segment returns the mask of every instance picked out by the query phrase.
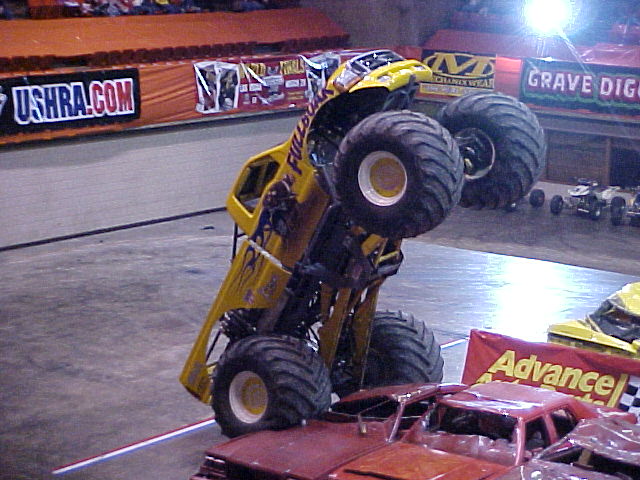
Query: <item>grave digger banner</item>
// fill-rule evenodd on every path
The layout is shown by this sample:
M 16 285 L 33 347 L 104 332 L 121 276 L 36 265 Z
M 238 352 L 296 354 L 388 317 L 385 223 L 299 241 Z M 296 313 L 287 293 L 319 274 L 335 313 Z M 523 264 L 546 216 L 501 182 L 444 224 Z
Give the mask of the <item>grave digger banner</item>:
M 597 113 L 631 116 L 640 115 L 640 74 L 637 68 L 611 66 L 531 59 L 526 59 L 523 63 L 520 90 L 520 98 L 523 102 L 548 108 L 560 108 L 574 110 L 585 110 Z
M 249 59 L 236 63 L 220 61 L 207 61 L 194 64 L 197 89 L 197 98 L 196 111 L 203 114 L 212 114 L 236 110 L 245 111 L 304 106 L 325 84 L 326 80 L 341 63 L 357 53 L 343 52 L 339 53 L 327 52 L 309 57 L 303 55 Z
M 495 380 L 537 386 L 572 395 L 586 402 L 620 408 L 640 416 L 640 361 L 549 343 L 532 343 L 484 331 L 472 330 L 463 373 L 462 382 L 471 385 Z
M 446 51 L 422 50 L 422 62 L 432 69 L 433 75 L 431 81 L 421 83 L 417 97 L 427 97 L 431 95 L 446 96 L 459 96 L 478 91 L 493 91 L 494 85 L 496 55 L 484 55 Z

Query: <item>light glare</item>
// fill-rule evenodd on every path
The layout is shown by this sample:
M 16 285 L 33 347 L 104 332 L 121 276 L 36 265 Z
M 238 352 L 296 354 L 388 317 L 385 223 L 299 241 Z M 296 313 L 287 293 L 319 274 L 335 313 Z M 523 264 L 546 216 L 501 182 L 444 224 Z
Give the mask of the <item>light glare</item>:
M 528 25 L 537 32 L 541 34 L 560 34 L 570 21 L 571 15 L 571 5 L 569 1 L 565 0 L 529 0 L 524 7 L 524 15 Z

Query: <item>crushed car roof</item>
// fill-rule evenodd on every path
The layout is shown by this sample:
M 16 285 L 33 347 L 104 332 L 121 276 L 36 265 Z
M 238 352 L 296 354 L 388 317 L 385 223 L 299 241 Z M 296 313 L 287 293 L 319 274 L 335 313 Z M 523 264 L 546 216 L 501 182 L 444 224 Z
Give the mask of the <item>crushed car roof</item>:
M 640 425 L 629 423 L 620 419 L 608 418 L 595 418 L 584 420 L 579 425 L 564 438 L 574 445 L 581 447 L 604 457 L 640 467 Z
M 608 418 L 592 418 L 582 420 L 571 432 L 554 444 L 547 448 L 527 464 L 517 468 L 500 477 L 499 480 L 618 480 L 622 477 L 616 475 L 613 463 L 618 462 L 636 467 L 640 472 L 640 426 L 632 424 L 620 419 Z M 587 450 L 600 456 L 610 461 L 612 473 L 607 474 L 590 467 L 581 467 L 572 462 L 568 463 L 550 460 L 554 455 L 565 450 L 570 450 L 576 447 Z M 627 476 L 621 478 L 639 479 L 637 475 L 629 474 L 632 470 L 626 468 Z
M 578 402 L 567 395 L 546 389 L 517 384 L 502 382 L 492 382 L 485 384 L 475 385 L 442 401 L 451 407 L 468 408 L 481 408 L 486 411 L 492 411 L 496 413 L 509 413 L 515 416 L 521 416 L 525 417 L 541 410 L 549 410 L 561 405 Z
M 357 401 L 368 398 L 378 397 L 382 397 L 397 401 L 404 397 L 411 398 L 416 396 L 431 395 L 439 391 L 444 394 L 456 392 L 468 387 L 464 385 L 455 383 L 438 384 L 436 383 L 420 383 L 418 384 L 410 384 L 379 387 L 366 390 L 360 390 L 341 399 L 340 403 L 347 402 Z

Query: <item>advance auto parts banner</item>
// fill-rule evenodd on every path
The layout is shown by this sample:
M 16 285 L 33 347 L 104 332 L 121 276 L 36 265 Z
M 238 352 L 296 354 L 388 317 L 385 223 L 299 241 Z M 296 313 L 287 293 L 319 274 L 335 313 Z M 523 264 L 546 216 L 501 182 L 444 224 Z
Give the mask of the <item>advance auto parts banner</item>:
M 620 408 L 640 416 L 640 361 L 549 343 L 532 343 L 484 331 L 472 330 L 463 373 L 462 382 L 468 384 L 486 383 L 493 380 L 531 385 L 546 388 L 575 396 L 586 402 Z
M 14 77 L 0 80 L 0 120 L 2 127 L 2 134 L 9 134 L 38 131 L 48 129 L 74 128 L 94 125 L 128 121 L 138 118 L 140 114 L 140 97 L 138 73 L 137 69 L 124 69 L 122 70 L 94 71 L 67 74 Z
M 592 112 L 630 116 L 640 114 L 640 70 L 632 68 L 554 61 L 526 59 L 523 63 L 520 100 L 526 103 L 552 108 L 580 109 Z
M 344 59 L 354 55 L 353 53 L 340 54 L 328 52 L 311 57 L 296 56 L 250 59 L 237 63 L 218 61 L 199 62 L 194 65 L 198 98 L 195 110 L 205 115 L 236 110 L 244 111 L 276 108 L 301 107 L 307 104 L 324 85 L 326 80 Z
M 433 75 L 431 82 L 422 82 L 417 96 L 439 95 L 460 96 L 469 93 L 481 91 L 493 91 L 494 87 L 495 68 L 496 56 L 491 56 L 454 52 L 427 50 L 422 51 L 423 62 L 432 69 Z

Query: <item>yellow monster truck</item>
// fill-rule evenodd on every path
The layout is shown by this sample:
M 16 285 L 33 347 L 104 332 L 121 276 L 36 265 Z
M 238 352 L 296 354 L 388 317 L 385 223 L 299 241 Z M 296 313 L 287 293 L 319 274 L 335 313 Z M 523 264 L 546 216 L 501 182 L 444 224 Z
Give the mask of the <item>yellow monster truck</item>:
M 406 60 L 388 49 L 361 54 L 338 67 L 309 104 L 288 141 L 254 157 L 244 165 L 227 199 L 227 209 L 237 225 L 232 264 L 184 367 L 180 380 L 190 393 L 205 403 L 211 403 L 223 432 L 230 436 L 267 428 L 283 428 L 319 414 L 329 406 L 332 391 L 341 396 L 364 387 L 442 380 L 443 361 L 432 331 L 414 317 L 400 312 L 375 312 L 379 290 L 385 279 L 397 272 L 402 260 L 401 239 L 417 236 L 439 225 L 459 201 L 463 206 L 501 208 L 525 196 L 544 168 L 545 148 L 544 135 L 534 115 L 517 100 L 500 94 L 482 93 L 460 98 L 448 104 L 440 113 L 438 121 L 408 110 L 419 83 L 431 79 L 431 71 L 419 61 Z
M 628 284 L 604 300 L 597 310 L 580 320 L 576 320 L 550 325 L 548 332 L 548 338 L 551 343 L 556 343 L 593 350 L 605 353 L 640 359 L 640 282 Z

